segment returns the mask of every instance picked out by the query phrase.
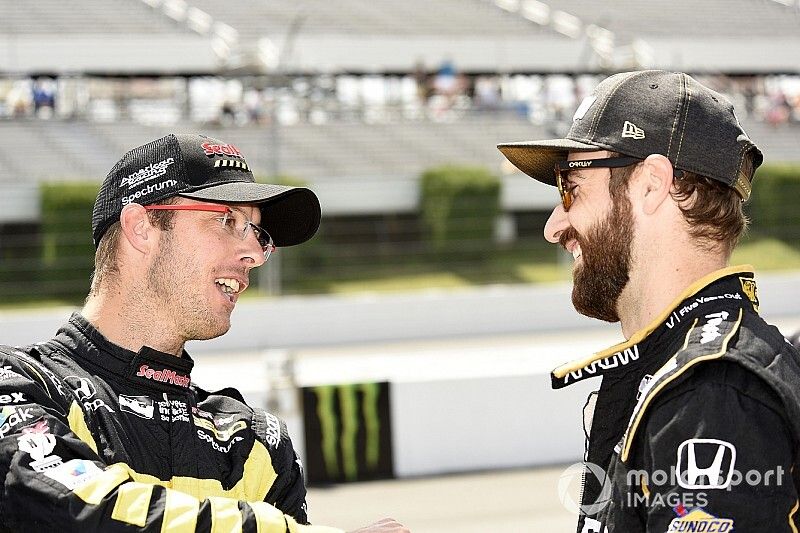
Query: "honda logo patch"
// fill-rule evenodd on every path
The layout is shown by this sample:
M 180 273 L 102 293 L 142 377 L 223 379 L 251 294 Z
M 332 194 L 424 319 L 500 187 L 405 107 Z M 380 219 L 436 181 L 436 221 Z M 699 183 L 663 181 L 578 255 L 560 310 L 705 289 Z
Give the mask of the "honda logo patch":
M 724 489 L 730 486 L 734 471 L 736 458 L 736 449 L 730 442 L 714 439 L 690 439 L 685 441 L 679 446 L 677 454 L 677 471 L 678 483 L 681 487 L 689 489 Z

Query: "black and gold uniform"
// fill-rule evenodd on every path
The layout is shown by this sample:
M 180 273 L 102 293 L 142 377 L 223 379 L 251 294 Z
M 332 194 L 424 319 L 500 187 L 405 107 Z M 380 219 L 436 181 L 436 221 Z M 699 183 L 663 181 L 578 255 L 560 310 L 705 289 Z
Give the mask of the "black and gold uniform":
M 0 347 L 0 531 L 122 531 L 316 533 L 340 531 L 307 524 L 306 497 L 301 466 L 283 422 L 264 410 L 249 407 L 235 388 L 209 393 L 191 383 L 192 359 L 185 353 L 179 358 L 144 347 L 137 354 L 110 343 L 77 312 L 49 342 L 21 348 Z
M 582 360 L 557 368 L 552 375 L 554 389 L 602 375 L 602 382 L 585 407 L 587 447 L 579 533 L 643 532 L 774 532 L 797 533 L 800 523 L 798 495 L 800 478 L 800 355 L 775 327 L 767 324 L 758 314 L 758 298 L 751 266 L 727 268 L 709 275 L 686 290 L 661 316 L 626 342 Z

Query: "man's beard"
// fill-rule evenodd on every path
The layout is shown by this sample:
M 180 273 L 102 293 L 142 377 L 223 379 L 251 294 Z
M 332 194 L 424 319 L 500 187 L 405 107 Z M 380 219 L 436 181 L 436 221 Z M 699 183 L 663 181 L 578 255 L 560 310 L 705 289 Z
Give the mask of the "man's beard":
M 633 218 L 630 200 L 622 193 L 619 198 L 613 200 L 612 209 L 606 218 L 594 224 L 583 237 L 571 226 L 560 235 L 560 242 L 563 247 L 571 240 L 577 240 L 581 248 L 581 265 L 576 265 L 573 271 L 573 284 L 572 301 L 576 310 L 583 315 L 609 322 L 619 322 L 617 307 L 619 298 L 629 280 L 631 257 L 631 244 L 633 236 Z

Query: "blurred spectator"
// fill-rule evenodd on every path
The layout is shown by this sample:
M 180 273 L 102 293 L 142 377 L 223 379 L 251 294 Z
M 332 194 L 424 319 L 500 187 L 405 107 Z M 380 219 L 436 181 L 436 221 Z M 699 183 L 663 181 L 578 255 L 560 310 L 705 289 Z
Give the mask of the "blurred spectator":
M 499 79 L 495 76 L 480 76 L 475 79 L 474 88 L 474 104 L 480 110 L 486 110 L 490 111 L 499 109 L 501 107 L 500 86 Z
M 556 129 L 571 121 L 571 111 L 598 81 L 596 75 L 536 74 L 478 75 L 471 79 L 458 71 L 452 60 L 446 58 L 435 72 L 429 72 L 422 60 L 417 61 L 412 72 L 403 76 L 378 74 L 362 75 L 347 74 L 288 77 L 283 84 L 263 88 L 263 83 L 250 77 L 232 78 L 209 76 L 186 79 L 181 77 L 117 79 L 84 77 L 61 78 L 58 83 L 50 78 L 0 80 L 0 116 L 21 117 L 88 116 L 90 120 L 131 120 L 149 124 L 155 115 L 160 123 L 173 123 L 183 120 L 237 125 L 266 123 L 274 119 L 283 124 L 302 122 L 321 123 L 333 120 L 383 122 L 404 119 L 416 120 L 424 116 L 434 120 L 453 120 L 471 112 L 490 113 L 513 113 L 536 124 L 548 124 Z M 716 75 L 698 78 L 728 97 L 746 111 L 747 118 L 775 125 L 800 124 L 800 75 L 736 77 Z
M 247 121 L 253 123 L 261 123 L 262 111 L 261 95 L 259 91 L 253 88 L 245 90 L 243 97 L 243 103 L 245 112 L 247 116 Z
M 40 118 L 48 119 L 53 117 L 55 106 L 55 94 L 56 88 L 55 81 L 49 78 L 39 78 L 34 83 L 32 89 L 32 97 L 35 115 Z
M 16 80 L 13 84 L 6 97 L 7 107 L 12 117 L 20 117 L 27 116 L 30 112 L 32 104 L 32 92 L 30 80 Z
M 427 102 L 431 92 L 430 80 L 428 71 L 423 60 L 419 59 L 415 64 L 412 74 L 417 90 L 417 97 L 420 104 L 425 105 Z
M 457 89 L 456 69 L 452 60 L 447 57 L 442 63 L 437 71 L 434 81 L 434 89 L 437 94 L 448 96 L 454 94 Z
M 770 108 L 766 116 L 767 121 L 770 125 L 775 126 L 788 122 L 792 113 L 792 109 L 785 95 L 782 91 L 772 95 Z

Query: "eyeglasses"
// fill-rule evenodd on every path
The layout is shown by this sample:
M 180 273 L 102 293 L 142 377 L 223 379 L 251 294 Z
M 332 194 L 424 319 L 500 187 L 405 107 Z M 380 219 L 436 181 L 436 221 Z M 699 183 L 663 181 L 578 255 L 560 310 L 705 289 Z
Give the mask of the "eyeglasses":
M 179 204 L 175 205 L 148 205 L 143 207 L 147 210 L 163 210 L 217 212 L 223 214 L 215 219 L 221 222 L 221 226 L 230 234 L 244 240 L 250 231 L 252 231 L 263 251 L 265 263 L 268 260 L 272 252 L 276 250 L 273 240 L 269 233 L 264 229 L 248 220 L 243 215 L 237 218 L 236 213 L 227 206 L 215 204 Z M 243 224 L 242 221 L 237 219 L 243 219 Z
M 565 211 L 568 211 L 573 201 L 573 197 L 572 192 L 575 186 L 570 186 L 567 176 L 569 172 L 589 168 L 619 168 L 632 165 L 643 161 L 643 159 L 631 157 L 616 157 L 609 158 L 582 160 L 575 160 L 559 161 L 555 163 L 555 170 L 556 184 L 561 197 L 562 204 Z

